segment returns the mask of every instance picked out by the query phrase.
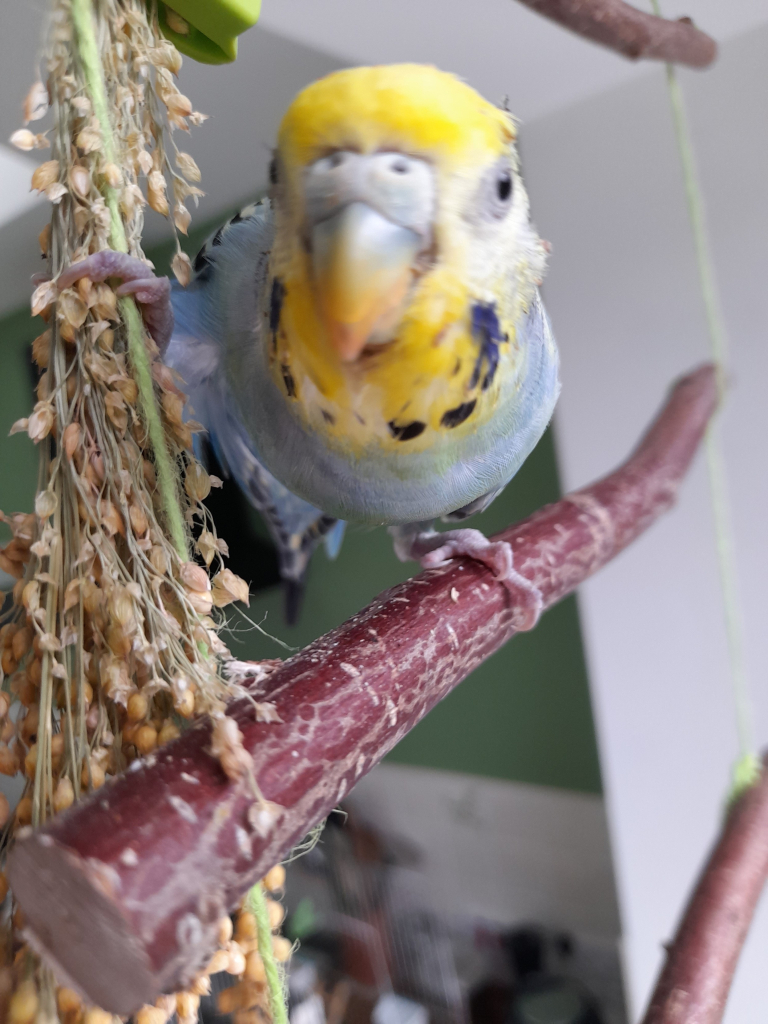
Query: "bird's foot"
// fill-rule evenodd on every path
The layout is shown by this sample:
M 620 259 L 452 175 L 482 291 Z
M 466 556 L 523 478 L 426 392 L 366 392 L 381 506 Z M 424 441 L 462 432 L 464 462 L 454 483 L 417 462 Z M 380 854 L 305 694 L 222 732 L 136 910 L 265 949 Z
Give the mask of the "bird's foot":
M 414 559 L 425 569 L 439 567 L 455 557 L 468 557 L 485 565 L 492 571 L 496 579 L 503 583 L 513 597 L 516 609 L 515 626 L 520 632 L 533 629 L 537 623 L 543 608 L 541 591 L 529 580 L 514 569 L 511 543 L 504 541 L 490 541 L 477 529 L 466 528 L 443 532 L 429 530 L 409 534 L 394 527 L 391 531 L 395 539 L 395 552 L 402 561 Z
M 132 295 L 141 306 L 145 327 L 155 342 L 162 356 L 172 335 L 174 323 L 173 311 L 170 299 L 171 286 L 168 278 L 155 276 L 148 265 L 137 257 L 111 250 L 103 250 L 87 257 L 83 260 L 71 265 L 58 276 L 57 283 L 60 290 L 70 286 L 82 278 L 88 278 L 93 282 L 102 282 L 110 278 L 120 278 L 122 282 L 115 291 L 118 296 Z

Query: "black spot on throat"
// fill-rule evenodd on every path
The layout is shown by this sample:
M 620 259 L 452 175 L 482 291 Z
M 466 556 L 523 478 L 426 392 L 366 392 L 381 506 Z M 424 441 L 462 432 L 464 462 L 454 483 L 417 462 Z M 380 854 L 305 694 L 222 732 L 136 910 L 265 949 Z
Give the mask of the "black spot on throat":
M 407 441 L 417 437 L 426 429 L 426 423 L 419 421 L 413 421 L 407 424 L 399 425 L 393 420 L 387 424 L 394 439 L 401 441 Z
M 269 311 L 269 324 L 270 330 L 274 335 L 279 329 L 282 307 L 286 293 L 285 287 L 279 278 L 274 278 L 272 284 L 270 296 Z
M 288 397 L 292 398 L 296 398 L 296 388 L 294 379 L 287 364 L 282 363 L 280 368 Z
M 453 409 L 447 410 L 443 415 L 441 419 L 441 425 L 447 428 L 454 428 L 467 420 L 474 410 L 476 406 L 476 398 L 471 401 L 464 403 Z

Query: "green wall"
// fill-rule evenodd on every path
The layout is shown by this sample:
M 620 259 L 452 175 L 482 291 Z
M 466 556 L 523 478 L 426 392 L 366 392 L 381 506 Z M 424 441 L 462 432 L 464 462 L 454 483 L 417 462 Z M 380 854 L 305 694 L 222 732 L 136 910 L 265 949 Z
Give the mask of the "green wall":
M 535 631 L 519 636 L 486 662 L 439 705 L 388 755 L 391 761 L 595 793 L 602 791 L 576 599 L 571 597 L 544 615 Z M 299 625 L 288 629 L 282 617 L 282 596 L 277 586 L 258 593 L 251 602 L 248 618 L 291 647 L 299 648 L 359 610 L 383 589 L 412 575 L 416 567 L 397 562 L 386 531 L 349 528 L 339 559 L 330 563 L 322 550 L 314 557 Z M 0 354 L 3 370 L 0 379 L 0 508 L 10 511 L 31 509 L 37 471 L 37 453 L 25 435 L 6 436 L 12 422 L 32 410 L 27 344 L 43 327 L 23 311 L 0 320 Z M 489 534 L 560 496 L 552 433 L 548 431 L 515 480 L 488 510 L 471 523 Z M 225 638 L 235 655 L 241 659 L 285 656 L 284 648 L 236 613 L 230 615 L 232 634 Z M 159 271 L 166 269 L 170 245 L 149 253 Z M 203 227 L 189 239 L 188 251 L 193 255 L 207 232 Z M 225 536 L 232 549 L 238 544 L 238 536 Z

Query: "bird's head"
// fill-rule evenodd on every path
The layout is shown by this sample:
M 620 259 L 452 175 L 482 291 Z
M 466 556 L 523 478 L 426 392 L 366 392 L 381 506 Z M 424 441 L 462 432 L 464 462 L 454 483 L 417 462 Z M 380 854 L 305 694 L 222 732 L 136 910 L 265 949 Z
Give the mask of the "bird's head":
M 283 118 L 272 168 L 275 241 L 270 263 L 270 353 L 275 380 L 310 426 L 344 445 L 422 448 L 447 431 L 468 431 L 491 414 L 504 376 L 514 375 L 524 356 L 516 342 L 515 327 L 528 304 L 544 269 L 544 247 L 530 224 L 527 195 L 520 177 L 513 119 L 454 76 L 420 64 L 356 68 L 333 73 L 301 91 Z

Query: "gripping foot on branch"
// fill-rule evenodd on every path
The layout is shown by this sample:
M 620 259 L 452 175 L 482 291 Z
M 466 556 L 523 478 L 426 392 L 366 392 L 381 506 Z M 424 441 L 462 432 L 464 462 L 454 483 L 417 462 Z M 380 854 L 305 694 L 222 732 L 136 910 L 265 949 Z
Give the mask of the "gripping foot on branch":
M 512 547 L 508 541 L 489 541 L 480 530 L 467 528 L 438 532 L 430 528 L 422 529 L 423 523 L 415 526 L 394 526 L 389 531 L 394 539 L 394 550 L 400 561 L 417 560 L 424 569 L 440 567 L 455 557 L 468 557 L 488 567 L 493 573 L 496 579 L 503 583 L 512 596 L 515 607 L 515 627 L 520 631 L 532 630 L 537 623 L 543 607 L 543 599 L 540 591 L 533 583 L 514 569 Z
M 58 288 L 63 289 L 86 277 L 95 282 L 102 282 L 113 277 L 123 280 L 116 290 L 118 296 L 132 295 L 140 305 L 145 326 L 158 347 L 162 358 L 173 331 L 174 319 L 170 296 L 171 286 L 168 277 L 156 277 L 145 262 L 131 255 L 111 250 L 101 250 L 72 265 L 60 274 L 57 280 Z

